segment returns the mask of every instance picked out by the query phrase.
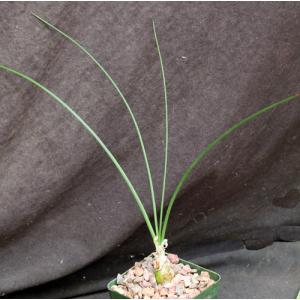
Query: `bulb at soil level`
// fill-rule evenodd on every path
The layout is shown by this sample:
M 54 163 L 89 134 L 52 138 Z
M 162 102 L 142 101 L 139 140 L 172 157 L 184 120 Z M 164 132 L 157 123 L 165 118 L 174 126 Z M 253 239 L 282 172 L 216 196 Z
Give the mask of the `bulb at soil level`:
M 172 280 L 174 277 L 174 272 L 170 266 L 166 263 L 167 264 L 164 264 L 160 270 L 154 272 L 155 277 L 157 284 L 161 284 L 172 281 Z
M 173 279 L 175 275 L 170 262 L 166 255 L 165 250 L 167 248 L 168 244 L 166 238 L 162 243 L 158 243 L 157 239 L 155 240 L 156 252 L 153 254 L 155 255 L 154 266 L 154 273 L 157 284 L 162 284 L 168 282 L 169 282 Z

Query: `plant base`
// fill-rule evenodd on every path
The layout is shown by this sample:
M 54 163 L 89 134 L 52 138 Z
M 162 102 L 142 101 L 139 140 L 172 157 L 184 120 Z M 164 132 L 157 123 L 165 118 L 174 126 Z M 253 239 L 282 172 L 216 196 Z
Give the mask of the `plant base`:
M 219 284 L 221 277 L 219 274 L 210 270 L 206 269 L 191 262 L 180 259 L 179 262 L 185 265 L 189 265 L 192 269 L 196 269 L 198 274 L 201 274 L 202 271 L 205 271 L 209 273 L 210 278 L 214 280 L 215 282 L 200 293 L 193 298 L 194 299 L 214 299 L 218 298 L 218 294 Z M 109 293 L 111 299 L 131 299 L 115 291 L 111 288 L 117 284 L 117 281 L 116 277 L 115 279 L 109 282 L 107 286 Z

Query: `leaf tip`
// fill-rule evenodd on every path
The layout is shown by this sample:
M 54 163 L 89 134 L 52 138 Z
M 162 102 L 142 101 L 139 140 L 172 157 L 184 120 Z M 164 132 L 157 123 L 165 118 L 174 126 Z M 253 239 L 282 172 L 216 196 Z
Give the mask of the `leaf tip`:
M 31 10 L 30 14 L 35 17 L 37 18 L 38 16 L 32 11 Z
M 32 11 L 31 10 L 31 15 L 41 22 L 45 22 L 44 21 L 42 18 Z
M 155 22 L 153 18 L 152 20 L 152 25 L 155 32 Z

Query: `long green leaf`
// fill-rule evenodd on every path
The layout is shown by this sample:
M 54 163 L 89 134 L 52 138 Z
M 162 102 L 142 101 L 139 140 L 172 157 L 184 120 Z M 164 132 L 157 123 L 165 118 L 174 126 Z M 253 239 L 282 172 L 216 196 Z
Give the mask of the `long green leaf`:
M 243 119 L 228 129 L 201 151 L 185 171 L 174 191 L 168 205 L 164 220 L 162 235 L 162 239 L 164 239 L 170 215 L 171 210 L 179 192 L 186 181 L 189 177 L 192 172 L 197 165 L 213 148 L 226 138 L 233 132 L 237 129 L 255 119 L 256 118 L 272 109 L 276 108 L 298 98 L 300 94 L 296 94 L 298 95 L 291 96 L 282 100 L 265 107 Z
M 150 167 L 142 136 L 137 122 L 132 110 L 129 104 L 124 95 L 121 91 L 117 84 L 106 70 L 96 59 L 90 52 L 77 41 L 72 37 L 50 23 L 32 12 L 32 15 L 45 25 L 56 31 L 76 46 L 91 59 L 110 82 L 113 86 L 121 98 L 129 113 L 137 133 L 143 155 L 147 172 L 148 179 L 152 202 L 156 234 L 157 235 L 159 234 L 158 227 L 157 209 L 156 205 L 155 194 L 153 185 L 153 181 Z
M 300 299 L 300 289 L 297 297 L 297 299 Z
M 155 233 L 152 226 L 149 218 L 140 198 L 131 182 L 127 176 L 125 172 L 117 160 L 111 152 L 96 133 L 68 104 L 51 91 L 41 84 L 30 77 L 24 74 L 6 66 L 0 64 L 0 70 L 2 70 L 13 74 L 30 82 L 34 85 L 42 90 L 50 96 L 57 102 L 75 118 L 83 127 L 97 142 L 102 148 L 111 160 L 123 178 L 134 198 L 143 216 L 148 227 L 150 233 L 153 239 L 155 238 Z
M 167 176 L 168 156 L 168 105 L 168 101 L 167 88 L 165 75 L 163 61 L 157 36 L 154 21 L 153 22 L 153 30 L 156 44 L 157 50 L 159 57 L 161 69 L 161 74 L 163 82 L 164 97 L 165 111 L 165 141 L 164 146 L 165 144 L 164 153 L 164 171 L 163 176 L 162 191 L 161 198 L 160 213 L 159 226 L 160 238 L 159 242 L 162 242 L 161 238 L 163 221 L 163 216 L 164 204 L 166 185 Z

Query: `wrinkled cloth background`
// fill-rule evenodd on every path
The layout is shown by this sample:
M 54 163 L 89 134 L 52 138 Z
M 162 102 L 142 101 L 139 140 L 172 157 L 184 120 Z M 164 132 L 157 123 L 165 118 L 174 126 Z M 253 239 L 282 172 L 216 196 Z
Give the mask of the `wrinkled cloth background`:
M 166 196 L 170 197 L 183 171 L 199 151 L 223 131 L 242 118 L 264 106 L 300 91 L 300 4 L 290 2 L 212 3 L 162 3 L 58 2 L 54 3 L 18 2 L 0 2 L 0 62 L 24 72 L 54 91 L 76 109 L 100 135 L 125 168 L 150 212 L 151 205 L 143 160 L 135 132 L 127 112 L 111 85 L 84 54 L 60 36 L 42 25 L 30 15 L 32 10 L 78 39 L 99 59 L 116 80 L 128 99 L 141 127 L 155 180 L 156 194 L 160 196 L 163 165 L 163 94 L 160 70 L 150 19 L 155 19 L 168 82 L 170 125 L 170 162 Z M 110 161 L 96 143 L 71 117 L 46 95 L 25 81 L 0 72 L 0 194 L 0 292 L 3 297 L 108 297 L 104 287 L 109 280 L 152 251 L 153 247 L 142 218 L 122 179 Z M 300 119 L 300 105 L 298 101 L 272 111 L 234 134 L 214 150 L 199 166 L 181 192 L 173 211 L 168 233 L 169 251 L 221 273 L 222 279 L 220 298 L 294 298 L 300 287 L 300 223 Z

